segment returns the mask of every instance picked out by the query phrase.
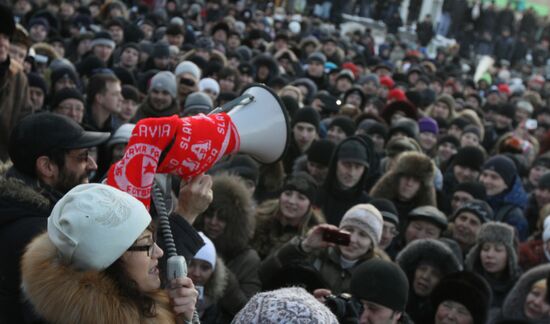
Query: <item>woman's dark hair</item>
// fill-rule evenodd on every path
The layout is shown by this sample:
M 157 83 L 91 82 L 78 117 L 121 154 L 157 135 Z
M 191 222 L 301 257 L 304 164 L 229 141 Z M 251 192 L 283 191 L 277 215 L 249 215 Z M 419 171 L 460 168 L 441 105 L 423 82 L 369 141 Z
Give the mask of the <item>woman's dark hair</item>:
M 152 318 L 156 316 L 155 300 L 147 294 L 140 291 L 137 282 L 130 277 L 124 266 L 124 261 L 120 258 L 105 270 L 105 274 L 115 282 L 122 297 L 126 299 L 128 302 L 133 303 L 138 307 L 141 315 L 147 318 Z M 153 226 L 149 225 L 147 229 L 155 233 Z

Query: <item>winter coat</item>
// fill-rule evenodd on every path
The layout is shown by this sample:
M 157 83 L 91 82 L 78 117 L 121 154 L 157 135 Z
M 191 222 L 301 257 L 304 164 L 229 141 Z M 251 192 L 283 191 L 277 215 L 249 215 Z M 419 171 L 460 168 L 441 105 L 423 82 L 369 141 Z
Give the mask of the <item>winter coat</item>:
M 342 217 L 349 208 L 361 203 L 367 203 L 370 199 L 364 189 L 365 183 L 368 173 L 367 167 L 361 178 L 355 186 L 349 189 L 341 189 L 337 179 L 336 172 L 338 159 L 338 155 L 343 143 L 350 140 L 357 141 L 364 145 L 367 152 L 369 152 L 367 145 L 364 141 L 357 137 L 351 137 L 342 141 L 335 149 L 330 162 L 327 177 L 323 185 L 318 192 L 315 205 L 320 207 L 326 219 L 327 223 L 338 226 Z
M 31 113 L 32 109 L 30 105 L 28 81 L 21 66 L 16 61 L 8 59 L 5 63 L 0 63 L 0 160 L 6 161 L 9 157 L 8 152 L 8 141 L 10 133 L 20 119 Z
M 315 252 L 306 253 L 300 249 L 299 245 L 301 241 L 300 237 L 295 237 L 266 259 L 262 263 L 260 270 L 260 278 L 264 284 L 269 281 L 273 277 L 277 270 L 289 265 L 296 264 L 311 266 L 318 272 L 326 285 L 326 288 L 331 290 L 334 295 L 338 295 L 345 292 L 349 293 L 351 277 L 355 269 L 363 262 L 373 257 L 374 253 L 370 252 L 358 261 L 355 265 L 348 269 L 343 269 L 340 263 L 340 254 L 338 250 L 334 248 L 323 249 Z
M 431 159 L 422 153 L 414 152 L 406 152 L 399 155 L 398 159 L 394 166 L 377 182 L 371 191 L 371 197 L 376 198 L 383 198 L 391 200 L 395 205 L 398 211 L 400 224 L 403 231 L 407 223 L 408 213 L 414 208 L 427 205 L 436 206 L 436 194 L 433 182 L 435 171 L 435 167 Z M 413 176 L 421 181 L 420 187 L 417 193 L 410 202 L 401 202 L 398 198 L 398 190 L 399 180 L 401 176 Z
M 36 236 L 46 230 L 48 217 L 52 207 L 60 196 L 52 191 L 40 185 L 36 179 L 28 178 L 12 169 L 7 172 L 6 179 L 0 179 L 0 243 L 3 248 L 0 251 L 1 262 L 0 263 L 0 323 L 22 323 L 35 317 L 29 307 L 22 302 L 20 291 L 20 275 L 19 264 L 26 245 Z
M 312 208 L 307 212 L 299 226 L 295 227 L 289 225 L 287 226 L 282 225 L 279 219 L 279 199 L 266 201 L 257 207 L 256 219 L 257 223 L 254 235 L 250 245 L 257 251 L 261 259 L 265 259 L 273 252 L 289 241 L 295 236 L 303 236 L 313 227 L 319 224 L 326 223 L 320 212 Z
M 175 114 L 179 114 L 180 110 L 177 100 L 173 98 L 171 105 L 167 108 L 161 111 L 155 110 L 151 105 L 149 100 L 149 96 L 147 96 L 139 107 L 132 121 L 137 122 L 144 118 L 157 117 L 169 117 Z
M 507 191 L 497 195 L 488 197 L 487 201 L 492 208 L 495 216 L 495 221 L 504 222 L 514 227 L 517 231 L 520 241 L 525 241 L 529 235 L 529 228 L 528 223 L 523 214 L 523 210 L 527 203 L 528 197 L 522 187 L 521 179 L 516 176 L 513 187 Z
M 490 324 L 498 323 L 497 321 L 504 318 L 510 320 L 527 320 L 523 310 L 524 308 L 524 303 L 528 294 L 533 284 L 538 281 L 547 277 L 550 270 L 550 264 L 546 264 L 535 267 L 522 275 L 507 296 L 500 311 L 493 315 L 489 321 Z M 545 324 L 549 323 L 550 317 L 546 317 L 548 318 L 536 321 L 531 320 L 530 323 L 537 324 Z
M 524 216 L 528 223 L 529 233 L 535 233 L 536 230 L 537 232 L 537 223 L 539 219 L 539 215 L 540 207 L 539 207 L 536 199 L 534 193 L 532 193 L 528 195 L 528 200 L 527 205 L 524 212 Z
M 546 256 L 544 252 L 544 243 L 542 239 L 540 234 L 519 245 L 519 264 L 521 268 L 525 271 L 530 269 L 538 265 L 550 262 L 550 261 Z
M 211 215 L 215 213 L 222 213 L 226 223 L 225 231 L 216 238 L 212 239 L 218 254 L 223 260 L 228 268 L 237 278 L 240 287 L 236 291 L 235 302 L 240 304 L 240 307 L 244 306 L 250 297 L 260 290 L 261 286 L 258 274 L 260 259 L 256 251 L 251 248 L 249 243 L 254 230 L 255 223 L 253 206 L 253 202 L 242 179 L 234 175 L 221 174 L 214 176 L 212 188 L 214 194 L 212 202 L 204 213 L 198 216 L 194 224 L 195 228 L 204 232 L 204 221 L 205 215 Z
M 58 251 L 45 232 L 32 241 L 22 259 L 22 285 L 24 292 L 38 313 L 48 322 L 61 324 L 68 323 L 175 323 L 175 314 L 172 313 L 169 298 L 166 292 L 162 290 L 148 294 L 155 302 L 156 316 L 151 318 L 142 317 L 139 307 L 122 294 L 118 284 L 103 272 L 95 271 L 78 271 L 58 260 Z

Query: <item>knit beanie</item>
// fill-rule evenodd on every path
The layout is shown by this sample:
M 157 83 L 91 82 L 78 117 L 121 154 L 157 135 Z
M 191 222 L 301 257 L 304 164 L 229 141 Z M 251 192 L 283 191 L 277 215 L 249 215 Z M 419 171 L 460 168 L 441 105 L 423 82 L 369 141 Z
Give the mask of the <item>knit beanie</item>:
M 333 126 L 337 126 L 341 128 L 347 136 L 350 136 L 354 134 L 355 130 L 356 127 L 354 122 L 351 118 L 344 116 L 338 116 L 333 119 L 328 128 L 329 129 L 333 127 Z
M 481 223 L 485 223 L 489 221 L 493 220 L 493 211 L 491 207 L 484 201 L 476 199 L 468 202 L 463 205 L 457 209 L 451 219 L 451 221 L 454 221 L 458 215 L 464 212 L 469 212 L 475 215 L 479 219 Z
M 158 42 L 153 45 L 153 49 L 152 52 L 151 57 L 156 58 L 166 58 L 170 57 L 170 53 L 169 44 L 162 42 Z
M 75 99 L 81 101 L 84 105 L 84 99 L 80 91 L 74 88 L 64 88 L 55 93 L 55 94 L 52 99 L 51 106 L 49 107 L 53 110 L 57 108 L 64 100 L 71 99 Z
M 53 89 L 55 85 L 59 80 L 64 79 L 70 79 L 76 85 L 80 84 L 79 83 L 79 79 L 76 73 L 71 67 L 63 66 L 52 71 L 51 76 L 50 74 L 51 86 Z
M 546 156 L 538 156 L 534 161 L 531 167 L 540 166 L 542 166 L 548 169 L 550 169 L 550 157 Z
M 460 146 L 460 142 L 455 136 L 451 135 L 445 135 L 441 137 L 440 137 L 438 141 L 438 145 L 442 145 L 444 143 L 449 143 L 453 145 L 454 147 L 458 149 Z
M 203 232 L 199 232 L 199 234 L 202 239 L 204 243 L 204 244 L 195 255 L 193 258 L 195 259 L 202 260 L 207 262 L 212 266 L 212 270 L 215 270 L 216 264 L 216 251 L 215 247 L 213 243 Z
M 484 278 L 473 272 L 467 271 L 463 271 L 450 274 L 444 277 L 434 289 L 430 297 L 434 310 L 443 302 L 450 301 L 458 302 L 467 308 L 473 319 L 473 324 L 485 324 L 488 316 L 490 303 L 492 295 L 490 287 Z
M 439 128 L 437 123 L 433 118 L 427 117 L 422 117 L 418 122 L 419 129 L 420 133 L 426 132 L 433 133 L 433 134 L 438 135 L 439 131 Z
M 395 87 L 395 83 L 394 81 L 391 77 L 387 76 L 381 76 L 379 79 L 379 84 L 389 89 L 393 89 L 394 85 Z
M 455 106 L 455 99 L 451 96 L 447 94 L 442 94 L 444 95 L 440 95 L 436 100 L 436 102 L 441 102 L 445 104 L 451 111 L 453 111 Z
M 515 107 L 511 104 L 506 103 L 499 106 L 496 111 L 497 114 L 501 115 L 513 120 L 515 116 Z
M 395 206 L 392 201 L 387 199 L 381 198 L 373 198 L 370 202 L 373 206 L 379 210 L 382 216 L 384 221 L 390 222 L 399 227 L 399 221 L 398 212 Z
M 537 186 L 538 189 L 546 189 L 550 190 L 550 172 L 547 172 L 540 178 Z
M 370 82 L 374 83 L 377 88 L 380 84 L 380 80 L 377 74 L 370 73 L 359 78 L 358 83 L 359 84 L 363 85 Z
M 323 53 L 319 52 L 315 52 L 311 54 L 310 54 L 307 59 L 307 63 L 309 63 L 313 61 L 316 61 L 322 63 L 323 65 L 326 63 L 327 59 L 325 55 Z
M 259 293 L 253 296 L 234 318 L 231 324 L 257 324 L 255 323 L 270 324 L 299 323 L 315 323 L 338 324 L 338 321 L 334 314 L 324 305 L 318 301 L 310 294 L 305 289 L 297 287 L 290 287 L 271 291 Z
M 418 137 L 419 133 L 419 127 L 416 121 L 412 119 L 405 117 L 403 117 L 396 122 L 390 127 L 389 134 L 390 139 L 395 133 L 400 132 L 404 133 L 407 137 L 415 139 Z
M 445 214 L 435 207 L 426 205 L 427 206 L 421 206 L 414 209 L 408 214 L 408 218 L 409 222 L 416 220 L 421 220 L 429 222 L 435 225 L 441 229 L 441 230 L 445 230 L 447 228 L 448 222 L 447 218 Z
M 474 198 L 480 200 L 486 200 L 486 190 L 482 183 L 478 182 L 464 182 L 456 185 L 453 192 L 463 191 L 469 194 Z
M 116 45 L 114 41 L 109 33 L 104 31 L 102 31 L 95 34 L 93 39 L 91 43 L 92 48 L 98 45 L 102 45 L 110 47 L 114 49 Z
M 48 93 L 48 89 L 47 84 L 43 77 L 40 74 L 32 72 L 27 75 L 29 87 L 35 87 L 41 89 L 45 97 Z
M 364 123 L 368 121 L 369 120 L 365 120 L 357 127 L 365 130 L 366 134 L 371 135 L 375 134 L 379 135 L 385 139 L 387 139 L 388 134 L 388 130 L 387 126 L 381 123 L 375 121 L 372 123 L 368 124 Z
M 322 102 L 323 106 L 323 112 L 326 113 L 336 113 L 340 110 L 341 101 L 337 98 L 333 96 L 325 90 L 321 90 L 315 95 L 315 99 L 319 99 Z
M 453 158 L 453 165 L 456 165 L 469 168 L 473 170 L 480 171 L 485 159 L 485 155 L 483 151 L 479 148 L 474 146 L 468 146 L 459 149 Z
M 345 140 L 340 143 L 337 149 L 337 160 L 348 161 L 358 163 L 364 165 L 365 167 L 369 167 L 367 150 L 363 141 L 356 137 L 352 137 Z
M 359 299 L 375 303 L 383 306 L 398 312 L 404 312 L 407 304 L 409 288 L 409 283 L 405 273 L 398 265 L 392 262 L 377 258 L 372 258 L 360 264 L 352 274 L 350 285 L 352 294 Z
M 310 203 L 312 203 L 317 195 L 317 191 L 318 187 L 314 179 L 307 172 L 301 171 L 290 175 L 286 178 L 282 187 L 282 192 L 290 190 L 292 191 L 296 191 L 304 195 L 309 199 Z
M 150 90 L 156 89 L 157 90 L 163 90 L 168 92 L 173 98 L 177 98 L 177 88 L 176 79 L 173 73 L 167 71 L 157 72 L 150 82 Z
M 201 76 L 201 71 L 199 67 L 194 63 L 190 61 L 184 61 L 180 63 L 179 63 L 175 70 L 175 75 L 178 76 L 184 73 L 189 73 L 193 75 L 193 76 L 196 80 L 200 80 Z
M 465 127 L 462 134 L 463 135 L 467 133 L 471 133 L 477 136 L 477 137 L 480 141 L 482 139 L 481 135 L 481 131 L 478 126 L 473 125 L 469 125 Z
M 300 122 L 307 123 L 313 125 L 317 131 L 319 130 L 320 122 L 320 117 L 318 111 L 311 107 L 305 107 L 300 109 L 296 112 L 292 118 L 292 126 L 293 126 Z
M 517 170 L 515 165 L 513 161 L 509 158 L 503 155 L 496 155 L 488 160 L 483 166 L 482 170 L 490 170 L 496 172 L 503 180 L 510 189 L 514 184 L 515 179 L 517 175 Z
M 382 235 L 383 223 L 383 218 L 379 210 L 371 204 L 358 204 L 349 209 L 344 215 L 340 223 L 339 227 L 352 226 L 360 229 L 367 233 L 375 246 L 378 246 Z
M 330 162 L 330 159 L 335 149 L 336 145 L 335 143 L 329 140 L 325 139 L 321 139 L 313 142 L 310 146 L 306 154 L 308 161 L 320 164 L 320 165 L 328 167 Z
M 206 94 L 202 92 L 196 92 L 188 95 L 185 101 L 183 110 L 182 115 L 186 116 L 198 114 L 200 113 L 207 114 L 213 109 L 213 103 L 211 97 Z
M 211 78 L 204 78 L 199 81 L 198 87 L 199 86 L 200 91 L 210 90 L 215 93 L 219 95 L 220 89 L 219 83 L 215 80 Z

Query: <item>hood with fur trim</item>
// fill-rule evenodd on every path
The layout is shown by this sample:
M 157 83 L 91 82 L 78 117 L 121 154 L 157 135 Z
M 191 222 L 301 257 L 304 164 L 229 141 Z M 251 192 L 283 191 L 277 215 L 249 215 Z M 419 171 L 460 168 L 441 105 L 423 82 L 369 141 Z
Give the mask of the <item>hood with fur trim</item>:
M 396 261 L 406 274 L 411 284 L 414 280 L 414 275 L 417 267 L 424 262 L 436 267 L 441 271 L 442 276 L 462 270 L 462 265 L 450 248 L 446 244 L 434 239 L 419 239 L 408 244 L 396 257 Z
M 510 291 L 503 304 L 502 311 L 503 318 L 509 319 L 522 320 L 527 320 L 523 310 L 526 298 L 533 284 L 538 281 L 546 278 L 550 272 L 550 264 L 545 264 L 536 267 L 523 274 Z M 532 321 L 533 324 L 546 324 L 550 321 L 547 317 L 546 319 L 537 321 Z
M 221 258 L 217 256 L 216 261 L 216 266 L 210 278 L 207 283 L 204 287 L 204 295 L 208 298 L 210 303 L 213 304 L 217 303 L 223 296 L 228 285 L 228 270 L 225 264 Z
M 22 260 L 22 288 L 25 294 L 33 305 L 36 312 L 48 322 L 61 324 L 82 323 L 80 324 L 104 323 L 175 323 L 175 317 L 171 310 L 168 296 L 162 289 L 151 295 L 155 302 L 156 316 L 152 318 L 143 318 L 137 306 L 128 302 L 126 297 L 122 295 L 116 283 L 103 272 L 93 271 L 76 271 L 71 267 L 62 263 L 57 257 L 57 250 L 49 238 L 47 232 L 32 240 Z
M 395 164 L 385 175 L 380 178 L 371 191 L 370 196 L 373 198 L 384 198 L 394 201 L 398 201 L 398 194 L 399 178 L 402 176 L 410 176 L 420 180 L 421 184 L 417 193 L 412 202 L 416 206 L 422 206 L 427 205 L 432 206 L 436 206 L 436 197 L 434 185 L 435 166 L 432 160 L 423 153 L 408 151 L 399 155 Z
M 247 190 L 243 180 L 239 176 L 224 174 L 218 174 L 213 177 L 213 200 L 205 212 L 200 215 L 196 220 L 194 226 L 199 230 L 207 234 L 204 228 L 204 221 L 205 215 L 212 215 L 216 213 L 217 217 L 225 220 L 226 224 L 224 232 L 218 237 L 212 240 L 219 255 L 227 262 L 247 248 L 254 231 L 255 226 L 254 211 L 254 203 Z

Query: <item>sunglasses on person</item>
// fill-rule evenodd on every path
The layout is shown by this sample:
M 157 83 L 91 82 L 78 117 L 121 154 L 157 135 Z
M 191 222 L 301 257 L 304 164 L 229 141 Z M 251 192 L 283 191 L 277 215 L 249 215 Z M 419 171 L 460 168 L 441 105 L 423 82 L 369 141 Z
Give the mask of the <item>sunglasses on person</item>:
M 195 81 L 191 79 L 185 78 L 181 78 L 180 80 L 180 84 L 192 87 L 193 86 L 195 85 Z

